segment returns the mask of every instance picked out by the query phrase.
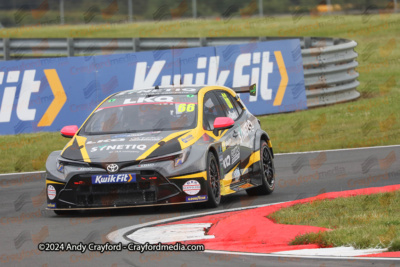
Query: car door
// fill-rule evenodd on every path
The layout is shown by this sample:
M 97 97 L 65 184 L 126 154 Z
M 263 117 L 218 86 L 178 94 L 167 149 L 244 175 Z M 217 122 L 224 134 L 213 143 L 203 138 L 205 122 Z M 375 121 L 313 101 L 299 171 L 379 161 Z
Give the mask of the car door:
M 223 179 L 226 173 L 227 173 L 240 163 L 240 154 L 237 156 L 238 153 L 240 153 L 240 147 L 238 149 L 238 126 L 236 125 L 228 130 L 219 140 L 219 147 L 218 152 L 219 156 L 219 160 L 221 168 L 221 179 Z M 210 135 L 214 129 L 213 126 L 215 118 L 220 117 L 226 117 L 227 113 L 224 109 L 224 107 L 218 99 L 216 95 L 212 91 L 205 94 L 203 105 L 203 126 L 205 130 L 210 131 Z
M 236 168 L 232 175 L 232 184 L 240 181 L 241 173 L 240 174 L 241 152 L 241 148 L 239 114 L 230 97 L 230 93 L 225 91 L 219 90 L 214 92 L 224 112 L 226 117 L 232 118 L 235 122 L 234 126 L 230 129 L 231 131 L 222 142 L 222 148 L 226 150 L 226 154 L 224 160 L 226 166 L 229 161 L 229 168 L 226 170 L 229 171 L 233 168 Z

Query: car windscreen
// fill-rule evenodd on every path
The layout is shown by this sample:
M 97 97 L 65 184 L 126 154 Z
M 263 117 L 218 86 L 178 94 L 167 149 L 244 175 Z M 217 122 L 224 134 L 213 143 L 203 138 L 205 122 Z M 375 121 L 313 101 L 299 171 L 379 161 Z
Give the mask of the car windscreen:
M 168 96 L 164 95 L 158 97 L 146 96 L 134 97 L 130 96 L 126 98 L 109 99 L 95 111 L 82 128 L 80 135 L 90 135 L 138 132 L 161 131 L 190 129 L 195 128 L 197 123 L 197 95 L 174 95 Z

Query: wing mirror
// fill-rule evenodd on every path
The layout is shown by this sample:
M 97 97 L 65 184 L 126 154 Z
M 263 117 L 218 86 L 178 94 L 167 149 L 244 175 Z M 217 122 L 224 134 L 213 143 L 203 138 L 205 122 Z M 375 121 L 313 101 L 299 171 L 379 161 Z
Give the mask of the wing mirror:
M 76 133 L 78 130 L 79 129 L 77 125 L 70 125 L 68 126 L 64 126 L 61 131 L 61 135 L 64 137 L 68 138 L 72 138 Z
M 234 123 L 234 121 L 232 118 L 226 117 L 217 117 L 214 121 L 214 128 L 213 133 L 215 136 L 219 136 L 219 131 L 222 130 L 228 129 L 233 127 Z

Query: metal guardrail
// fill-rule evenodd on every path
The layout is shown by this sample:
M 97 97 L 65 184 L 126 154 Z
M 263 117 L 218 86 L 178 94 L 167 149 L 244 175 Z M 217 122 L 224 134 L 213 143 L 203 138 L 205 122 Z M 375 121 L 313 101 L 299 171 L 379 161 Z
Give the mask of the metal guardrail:
M 354 70 L 358 65 L 356 59 L 358 54 L 354 50 L 357 44 L 355 41 L 337 38 L 291 37 L 222 37 L 218 38 L 120 38 L 116 39 L 106 38 L 93 39 L 83 38 L 27 39 L 0 39 L 0 56 L 4 60 L 73 56 L 86 56 L 135 52 L 141 51 L 208 46 L 215 46 L 247 43 L 251 42 L 290 39 L 296 38 L 300 39 L 308 107 L 313 107 L 353 100 L 359 97 L 360 93 L 356 89 L 359 84 L 357 80 L 359 74 Z

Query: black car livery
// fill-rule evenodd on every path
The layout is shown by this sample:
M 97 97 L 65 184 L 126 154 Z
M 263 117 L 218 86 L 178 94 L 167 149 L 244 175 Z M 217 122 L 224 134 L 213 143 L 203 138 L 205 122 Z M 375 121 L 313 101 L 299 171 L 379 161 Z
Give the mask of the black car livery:
M 70 210 L 104 208 L 116 208 L 138 206 L 204 202 L 208 207 L 216 207 L 220 202 L 222 196 L 245 190 L 251 195 L 272 193 L 275 186 L 275 176 L 272 145 L 267 133 L 262 130 L 258 119 L 247 110 L 236 92 L 254 92 L 255 86 L 246 89 L 234 90 L 222 86 L 188 87 L 176 87 L 125 91 L 114 94 L 106 99 L 96 108 L 79 129 L 75 126 L 65 126 L 61 132 L 64 136 L 72 138 L 62 151 L 55 151 L 50 154 L 46 163 L 47 174 L 46 178 L 47 208 L 52 209 L 58 214 Z

